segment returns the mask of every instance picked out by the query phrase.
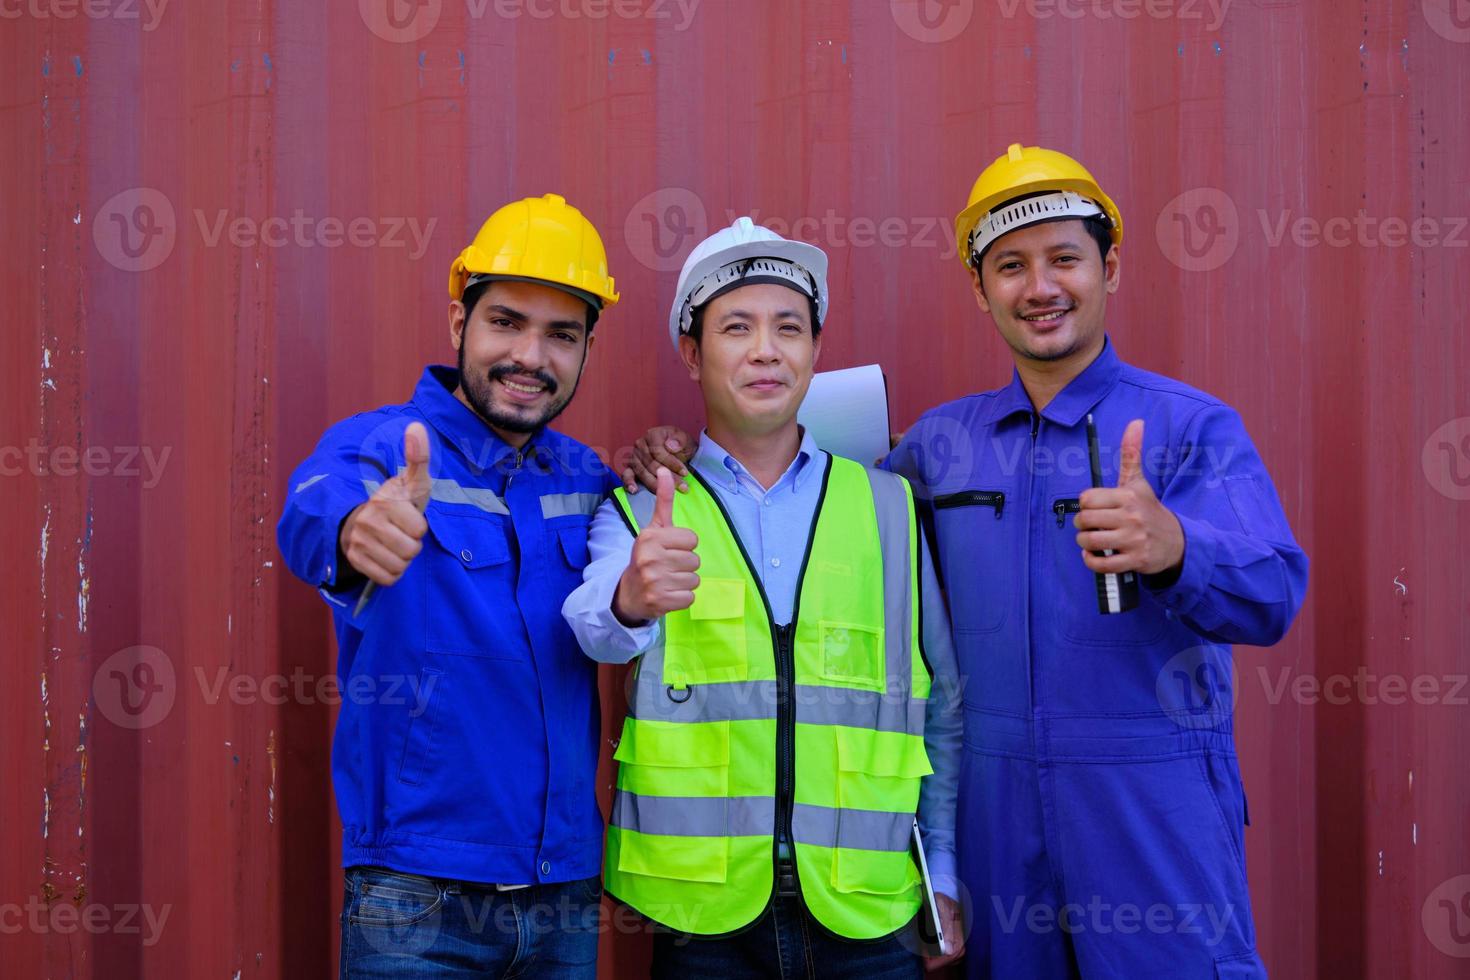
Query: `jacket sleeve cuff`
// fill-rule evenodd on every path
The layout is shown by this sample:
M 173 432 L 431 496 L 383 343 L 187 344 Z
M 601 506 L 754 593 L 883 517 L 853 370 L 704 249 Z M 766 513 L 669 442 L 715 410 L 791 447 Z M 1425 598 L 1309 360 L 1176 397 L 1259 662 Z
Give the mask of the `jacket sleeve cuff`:
M 1217 547 L 1216 533 L 1210 525 L 1176 512 L 1175 516 L 1179 523 L 1185 540 L 1183 561 L 1173 582 L 1157 589 L 1147 576 L 1143 577 L 1153 596 L 1167 608 L 1179 615 L 1187 615 L 1206 593 L 1214 567 Z

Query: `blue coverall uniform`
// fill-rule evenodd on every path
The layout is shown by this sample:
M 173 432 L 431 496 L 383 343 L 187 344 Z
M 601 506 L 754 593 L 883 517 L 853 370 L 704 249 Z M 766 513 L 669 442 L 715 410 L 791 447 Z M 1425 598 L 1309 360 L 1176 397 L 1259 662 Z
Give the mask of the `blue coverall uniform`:
M 519 451 L 504 442 L 453 394 L 459 375 L 453 368 L 427 368 L 409 402 L 357 415 L 332 427 L 291 477 L 277 539 L 293 573 L 318 588 L 334 612 L 343 700 L 333 747 L 334 786 L 344 829 L 343 866 L 370 865 L 431 877 L 500 884 L 544 884 L 588 878 L 600 873 L 602 824 L 594 792 L 600 727 L 595 664 L 583 655 L 561 614 L 562 602 L 582 582 L 590 517 L 617 481 L 591 449 L 551 430 L 541 430 Z M 422 550 L 395 585 L 374 591 L 360 617 L 354 614 L 364 580 L 351 584 L 338 552 L 339 525 L 385 480 L 404 468 L 404 430 L 413 421 L 423 422 L 430 434 L 432 490 Z
M 960 873 L 976 915 L 967 958 L 970 977 L 1205 978 L 1265 977 L 1256 946 L 1245 874 L 1243 828 L 1248 819 L 1233 740 L 1232 643 L 1270 645 L 1282 638 L 1303 602 L 1308 561 L 1292 536 L 1274 487 L 1236 412 L 1208 394 L 1122 363 L 1108 341 L 1097 359 L 1037 413 L 1017 375 L 1007 387 L 958 399 L 924 414 L 885 463 L 913 482 L 933 534 L 950 605 L 965 701 L 965 739 L 957 827 Z M 1178 574 L 1143 578 L 1140 607 L 1124 614 L 1100 615 L 1093 573 L 1083 563 L 1072 516 L 1090 480 L 1084 419 L 1092 412 L 1102 439 L 1104 486 L 1117 484 L 1119 441 L 1130 419 L 1145 420 L 1143 474 L 1184 529 L 1185 554 Z

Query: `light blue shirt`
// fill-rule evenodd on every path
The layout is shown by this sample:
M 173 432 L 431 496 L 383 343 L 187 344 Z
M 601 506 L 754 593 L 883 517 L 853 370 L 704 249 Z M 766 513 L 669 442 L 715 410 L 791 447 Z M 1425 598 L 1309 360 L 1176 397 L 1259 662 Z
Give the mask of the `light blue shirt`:
M 706 480 L 729 515 L 739 539 L 754 564 L 778 625 L 789 624 L 796 599 L 801 569 L 829 458 L 804 429 L 796 458 L 769 489 L 762 487 L 743 465 L 702 431 L 691 465 Z M 922 781 L 918 815 L 935 889 L 953 898 L 959 896 L 955 876 L 955 821 L 962 732 L 961 690 L 947 612 L 938 585 L 926 543 L 921 548 L 921 602 L 924 651 L 934 678 L 926 711 L 925 746 L 934 773 Z M 590 561 L 585 570 L 583 583 L 564 601 L 563 613 L 587 656 L 604 663 L 625 663 L 661 644 L 660 621 L 629 628 L 612 613 L 612 601 L 619 581 L 631 558 L 634 539 L 611 499 L 597 509 L 589 534 Z

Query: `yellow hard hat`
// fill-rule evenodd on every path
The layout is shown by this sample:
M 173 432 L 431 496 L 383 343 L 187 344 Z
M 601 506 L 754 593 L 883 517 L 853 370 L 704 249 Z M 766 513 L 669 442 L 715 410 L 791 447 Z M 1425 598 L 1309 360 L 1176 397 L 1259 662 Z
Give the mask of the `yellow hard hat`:
M 485 221 L 472 243 L 452 263 L 448 286 L 451 299 L 459 300 L 473 275 L 487 275 L 501 278 L 544 282 L 576 294 L 600 309 L 614 305 L 619 299 L 613 278 L 608 275 L 606 251 L 596 228 L 560 195 L 547 194 L 542 197 L 522 199 L 500 208 Z
M 1011 144 L 1006 153 L 985 169 L 974 183 L 966 207 L 955 219 L 957 249 L 967 267 L 977 253 L 984 250 L 984 245 L 975 241 L 976 232 L 985 224 L 984 232 L 990 240 L 1012 230 L 1044 221 L 1098 215 L 1108 220 L 1114 245 L 1121 243 L 1123 230 L 1120 212 L 1089 172 L 1077 161 L 1059 151 Z M 1032 198 L 1012 208 L 1000 209 L 1003 205 L 1021 196 L 1057 191 L 1050 198 Z

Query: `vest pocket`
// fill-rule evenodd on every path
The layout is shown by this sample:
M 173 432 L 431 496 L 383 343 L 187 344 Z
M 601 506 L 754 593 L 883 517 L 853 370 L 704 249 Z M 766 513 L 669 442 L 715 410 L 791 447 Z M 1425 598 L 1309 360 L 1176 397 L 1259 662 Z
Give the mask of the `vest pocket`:
M 885 665 L 884 634 L 881 628 L 824 620 L 819 622 L 819 641 L 823 678 L 863 687 L 875 691 L 885 691 L 887 681 Z
M 739 578 L 701 578 L 692 606 L 687 611 L 686 629 L 669 629 L 666 636 L 663 675 L 664 683 L 678 687 L 686 687 L 692 684 L 742 681 L 748 678 L 748 666 L 745 627 L 745 582 Z
M 620 800 L 615 806 L 612 824 L 617 830 L 617 870 L 673 880 L 723 883 L 727 879 L 728 841 L 729 722 L 673 723 L 628 719 L 614 757 L 620 764 L 617 782 Z M 699 804 L 680 808 L 680 799 L 698 798 Z
M 832 886 L 836 891 L 895 895 L 907 891 L 919 880 L 909 847 L 922 777 L 933 773 L 922 740 L 905 734 L 839 727 L 835 729 L 837 749 L 837 847 L 833 848 Z

